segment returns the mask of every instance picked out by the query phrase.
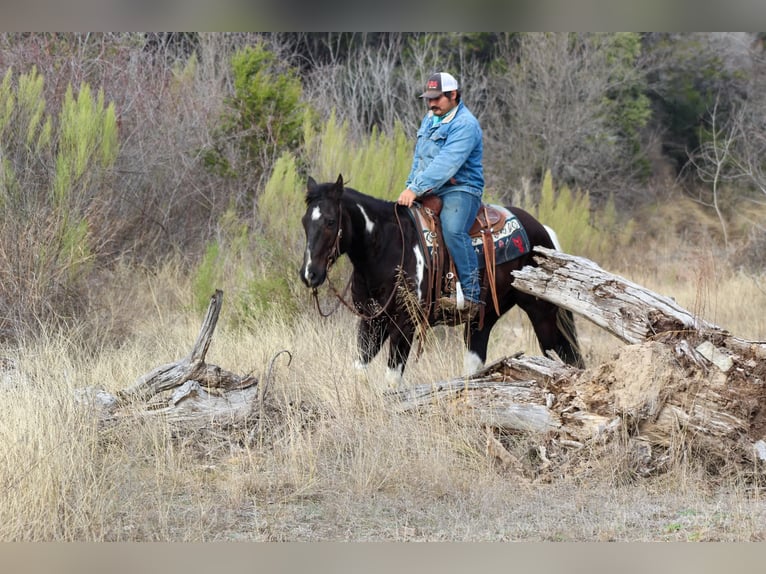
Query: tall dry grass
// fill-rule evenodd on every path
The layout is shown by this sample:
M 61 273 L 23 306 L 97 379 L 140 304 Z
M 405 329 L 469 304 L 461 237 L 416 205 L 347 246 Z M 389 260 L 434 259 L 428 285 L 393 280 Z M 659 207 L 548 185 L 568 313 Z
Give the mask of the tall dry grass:
M 385 356 L 377 358 L 363 381 L 351 367 L 356 325 L 345 309 L 323 321 L 312 308 L 307 294 L 297 298 L 295 315 L 275 305 L 252 311 L 247 321 L 233 320 L 236 283 L 233 279 L 207 361 L 269 382 L 268 409 L 254 427 L 179 430 L 157 418 L 126 418 L 102 428 L 76 398 L 78 390 L 96 386 L 113 393 L 155 367 L 187 355 L 202 321 L 194 298 L 193 261 L 209 238 L 221 233 L 220 219 L 232 197 L 247 197 L 252 191 L 244 182 L 222 182 L 200 168 L 199 152 L 212 142 L 214 125 L 231 80 L 225 57 L 247 37 L 202 34 L 203 51 L 199 61 L 150 65 L 151 55 L 133 51 L 131 37 L 123 37 L 117 66 L 99 57 L 86 66 L 65 52 L 69 65 L 59 66 L 59 52 L 26 46 L 2 51 L 5 62 L 26 62 L 33 51 L 51 56 L 40 64 L 50 100 L 94 71 L 121 113 L 121 180 L 104 202 L 118 227 L 104 253 L 123 253 L 87 283 L 86 322 L 19 340 L 0 349 L 0 540 L 169 541 L 238 540 L 762 540 L 766 513 L 760 491 L 741 479 L 711 481 L 704 467 L 679 457 L 667 474 L 645 480 L 631 475 L 619 445 L 594 453 L 578 471 L 549 483 L 524 484 L 485 454 L 485 434 L 476 422 L 439 404 L 416 414 L 398 414 L 382 396 Z M 764 276 L 738 272 L 716 244 L 714 224 L 703 222 L 688 205 L 641 218 L 643 235 L 603 266 L 663 294 L 742 337 L 766 340 Z M 322 153 L 345 151 L 312 168 L 334 179 L 340 170 L 360 189 L 392 195 L 407 157 L 401 133 L 387 152 L 374 137 L 363 151 L 342 132 L 334 148 L 324 139 Z M 407 385 L 449 379 L 462 371 L 462 346 L 457 331 L 437 330 L 428 339 L 423 357 L 407 366 Z M 516 310 L 501 320 L 490 341 L 489 361 L 520 351 L 536 355 L 537 345 L 527 320 Z M 609 360 L 621 343 L 581 319 L 577 326 L 589 365 Z M 516 458 L 528 461 L 537 446 L 535 436 L 505 437 Z M 77 37 L 81 51 L 93 40 L 99 56 L 101 37 Z M 386 171 L 371 160 L 379 152 L 393 160 Z M 291 363 L 281 354 L 269 375 L 270 362 L 282 349 L 291 352 Z M 253 265 L 249 270 L 256 277 L 264 267 Z M 40 46 L 59 41 L 47 35 Z M 224 265 L 222 274 L 237 279 Z
M 246 328 L 227 322 L 226 303 L 207 361 L 269 381 L 267 411 L 259 427 L 180 431 L 157 419 L 125 419 L 100 429 L 95 417 L 75 400 L 76 391 L 93 385 L 114 393 L 154 367 L 188 354 L 202 318 L 192 310 L 191 289 L 178 266 L 168 265 L 162 270 L 124 283 L 132 314 L 131 329 L 123 344 L 94 353 L 73 336 L 54 335 L 0 351 L 5 359 L 0 400 L 0 438 L 4 445 L 0 468 L 0 540 L 190 541 L 225 540 L 761 540 L 765 532 L 766 505 L 757 487 L 736 478 L 711 480 L 703 466 L 680 457 L 667 474 L 639 480 L 626 469 L 620 444 L 595 453 L 577 472 L 548 483 L 524 483 L 485 454 L 485 434 L 478 423 L 439 404 L 417 414 L 399 414 L 383 396 L 385 356 L 375 359 L 365 380 L 351 366 L 356 322 L 344 309 L 324 320 L 308 307 L 295 318 L 267 310 Z M 634 266 L 625 273 L 631 279 L 666 295 L 743 337 L 766 340 L 766 323 L 754 310 L 766 307 L 766 294 L 752 278 L 726 269 L 715 256 L 701 252 L 655 268 Z M 436 330 L 428 337 L 423 355 L 407 367 L 406 384 L 445 380 L 462 370 L 462 345 L 457 330 Z M 527 319 L 512 311 L 499 325 L 490 342 L 490 361 L 519 350 L 538 353 Z M 608 360 L 621 343 L 580 319 L 578 326 L 590 364 Z M 522 462 L 534 454 L 535 436 L 506 437 L 511 450 Z M 283 355 L 272 360 L 282 350 L 289 350 L 291 362 Z

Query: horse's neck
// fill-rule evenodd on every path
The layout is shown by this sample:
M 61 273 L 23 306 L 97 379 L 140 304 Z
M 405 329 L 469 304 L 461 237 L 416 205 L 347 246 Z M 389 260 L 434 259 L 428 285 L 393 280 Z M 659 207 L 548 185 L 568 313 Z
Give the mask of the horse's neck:
M 356 271 L 368 277 L 373 277 L 386 267 L 379 264 L 383 258 L 396 258 L 398 263 L 401 259 L 402 233 L 395 218 L 395 212 L 392 206 L 390 216 L 382 216 L 380 207 L 372 203 L 355 200 L 344 203 L 344 209 L 346 213 L 348 230 L 344 230 L 344 251 L 350 258 Z M 407 225 L 406 216 L 401 223 Z
M 356 200 L 350 199 L 343 204 L 344 214 L 343 250 L 349 257 L 355 265 L 363 263 L 368 253 L 373 248 L 373 237 L 368 228 L 364 213 L 360 208 Z M 372 232 L 374 232 L 374 223 Z

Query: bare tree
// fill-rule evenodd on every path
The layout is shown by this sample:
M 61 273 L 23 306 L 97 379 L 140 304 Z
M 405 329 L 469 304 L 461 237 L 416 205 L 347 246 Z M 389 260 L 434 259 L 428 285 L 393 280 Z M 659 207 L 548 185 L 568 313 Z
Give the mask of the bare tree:
M 745 174 L 738 167 L 732 170 L 730 166 L 736 166 L 740 163 L 735 156 L 735 145 L 743 126 L 743 115 L 741 109 L 730 115 L 722 120 L 719 113 L 719 98 L 709 114 L 710 127 L 708 139 L 694 153 L 690 154 L 690 160 L 687 168 L 694 169 L 701 181 L 710 185 L 710 199 L 698 197 L 699 202 L 714 209 L 722 230 L 724 241 L 724 245 L 728 250 L 729 244 L 729 237 L 726 218 L 724 214 L 724 203 L 725 184 L 742 178 Z
M 326 56 L 330 62 L 315 62 L 311 76 L 304 83 L 307 98 L 323 117 L 328 117 L 333 111 L 341 122 L 348 121 L 352 135 L 366 134 L 375 126 L 393 126 L 396 121 L 406 121 L 407 108 L 402 109 L 397 68 L 405 42 L 401 35 L 393 35 L 390 42 L 377 46 L 370 46 L 363 42 L 352 57 L 348 57 L 334 48 L 332 37 L 328 34 Z
M 366 135 L 374 128 L 387 131 L 400 122 L 412 135 L 426 110 L 418 96 L 428 76 L 437 71 L 449 71 L 458 78 L 464 98 L 474 113 L 481 116 L 486 100 L 487 75 L 481 65 L 469 57 L 458 37 L 451 38 L 454 49 L 444 50 L 445 34 L 420 34 L 394 33 L 388 35 L 386 41 L 372 44 L 362 41 L 350 56 L 333 45 L 334 36 L 328 34 L 324 61 L 315 63 L 310 77 L 304 82 L 307 98 L 326 118 L 333 110 L 340 121 L 349 121 L 352 136 Z
M 508 42 L 502 50 L 501 59 L 506 70 L 493 77 L 491 93 L 493 99 L 484 125 L 487 145 L 494 153 L 486 154 L 490 186 L 503 190 L 510 186 L 519 186 L 526 177 L 538 182 L 546 170 L 551 170 L 554 179 L 567 184 L 588 189 L 595 195 L 608 190 L 624 189 L 631 176 L 633 158 L 628 151 L 626 138 L 607 103 L 613 95 L 640 85 L 643 72 L 641 59 L 630 61 L 616 54 L 615 36 L 606 34 L 530 33 L 522 35 L 518 44 Z
M 747 97 L 742 100 L 737 113 L 732 116 L 732 129 L 736 135 L 733 153 L 735 160 L 734 169 L 740 173 L 759 192 L 766 195 L 766 164 L 763 160 L 766 156 L 766 91 L 766 56 L 763 51 L 754 47 L 751 52 L 752 62 L 748 76 L 749 80 L 747 92 Z
M 689 153 L 689 160 L 684 170 L 695 175 L 706 187 L 696 187 L 695 192 L 696 199 L 708 207 L 714 209 L 720 223 L 726 247 L 730 247 L 731 238 L 727 228 L 731 211 L 744 202 L 753 201 L 761 203 L 766 192 L 766 166 L 763 160 L 766 155 L 766 104 L 764 71 L 766 73 L 766 60 L 760 46 L 750 46 L 746 59 L 741 55 L 733 64 L 731 58 L 725 59 L 732 65 L 736 64 L 739 76 L 747 80 L 738 84 L 738 90 L 728 90 L 724 96 L 719 92 L 705 118 L 705 135 L 699 147 Z M 743 257 L 751 263 L 763 259 L 762 246 L 766 239 L 766 229 L 761 222 L 754 221 L 752 225 L 750 244 L 760 255 Z

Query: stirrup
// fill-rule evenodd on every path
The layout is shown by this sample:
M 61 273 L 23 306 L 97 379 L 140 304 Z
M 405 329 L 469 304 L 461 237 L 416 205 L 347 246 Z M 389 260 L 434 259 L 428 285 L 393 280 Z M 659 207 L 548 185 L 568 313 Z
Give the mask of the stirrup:
M 481 301 L 476 302 L 468 300 L 466 300 L 462 309 L 458 309 L 456 299 L 452 297 L 442 297 L 438 299 L 439 310 L 444 314 L 449 314 L 460 318 L 462 321 L 467 322 L 475 318 L 479 311 L 485 304 Z

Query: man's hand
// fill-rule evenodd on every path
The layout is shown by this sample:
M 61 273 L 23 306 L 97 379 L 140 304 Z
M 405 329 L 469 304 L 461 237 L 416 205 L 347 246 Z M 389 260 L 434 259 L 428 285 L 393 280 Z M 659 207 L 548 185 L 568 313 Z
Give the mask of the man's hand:
M 397 201 L 398 204 L 403 206 L 410 207 L 417 196 L 413 191 L 408 188 L 403 191 L 400 195 Z

